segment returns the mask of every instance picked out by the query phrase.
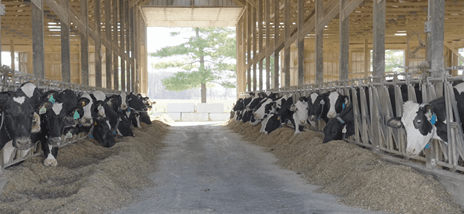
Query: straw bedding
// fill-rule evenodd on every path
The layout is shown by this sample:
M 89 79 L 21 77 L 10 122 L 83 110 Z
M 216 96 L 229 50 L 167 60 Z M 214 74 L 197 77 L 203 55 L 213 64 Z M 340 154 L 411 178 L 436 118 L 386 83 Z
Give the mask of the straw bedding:
M 272 152 L 278 159 L 277 164 L 285 168 L 301 173 L 310 183 L 322 186 L 321 192 L 340 196 L 340 202 L 347 205 L 371 210 L 401 213 L 464 213 L 460 207 L 445 190 L 443 186 L 431 177 L 422 175 L 408 167 L 390 164 L 381 160 L 379 156 L 370 151 L 344 141 L 333 141 L 322 145 L 323 134 L 310 131 L 303 132 L 295 136 L 292 129 L 286 128 L 279 129 L 268 135 L 259 133 L 260 125 L 253 127 L 248 123 L 245 124 L 239 121 L 230 120 L 227 124 L 229 128 L 242 135 L 244 139 L 254 144 L 264 147 L 265 151 Z
M 84 140 L 60 149 L 58 157 L 58 167 L 46 167 L 42 164 L 43 160 L 42 156 L 29 159 L 19 165 L 8 168 L 3 175 L 9 179 L 0 196 L 0 213 L 104 213 L 133 203 L 139 199 L 132 190 L 155 185 L 146 176 L 154 171 L 158 154 L 163 147 L 162 141 L 168 130 L 168 125 L 156 119 L 151 125 L 145 125 L 141 128 L 134 128 L 135 137 L 128 137 L 116 139 L 117 143 L 113 148 L 106 148 L 96 145 L 96 141 Z

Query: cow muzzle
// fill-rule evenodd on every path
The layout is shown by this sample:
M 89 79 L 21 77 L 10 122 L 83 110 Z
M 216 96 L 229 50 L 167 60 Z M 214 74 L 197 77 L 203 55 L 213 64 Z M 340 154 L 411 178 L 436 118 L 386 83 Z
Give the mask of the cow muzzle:
M 81 120 L 81 124 L 86 127 L 88 127 L 92 125 L 93 121 L 93 119 L 91 118 L 84 118 Z
M 14 139 L 13 144 L 17 146 L 14 146 L 20 150 L 25 150 L 31 148 L 33 145 L 31 139 L 28 137 L 19 137 Z
M 52 147 L 60 146 L 61 142 L 62 137 L 61 139 L 61 137 L 53 137 L 51 138 L 50 138 L 48 142 L 49 146 L 54 146 Z
M 306 125 L 306 120 L 300 120 L 300 125 Z
M 335 112 L 329 112 L 327 115 L 328 118 L 335 118 L 336 114 Z
M 317 116 L 311 115 L 310 118 L 311 121 L 316 121 L 317 118 L 315 117 Z

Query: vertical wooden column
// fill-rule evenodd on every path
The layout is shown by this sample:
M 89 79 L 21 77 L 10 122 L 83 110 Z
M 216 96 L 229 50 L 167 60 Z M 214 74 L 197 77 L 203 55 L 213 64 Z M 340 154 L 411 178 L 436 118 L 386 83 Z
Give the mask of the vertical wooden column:
M 253 67 L 253 77 L 252 75 L 253 81 L 253 91 L 257 91 L 257 84 L 258 80 L 257 73 L 257 66 L 256 62 L 258 58 L 256 55 L 257 55 L 257 47 L 256 28 L 256 15 L 257 17 L 256 8 L 251 6 L 252 12 L 251 24 L 252 32 L 253 54 L 252 55 L 253 57 L 251 62 Z
M 365 77 L 369 76 L 370 66 L 370 49 L 368 47 L 368 39 L 364 39 L 364 69 L 364 75 Z
M 15 50 L 15 46 L 14 41 L 12 38 L 10 41 L 10 48 L 11 64 L 11 69 L 15 70 L 16 69 L 15 66 L 15 54 L 14 56 Z M 19 67 L 18 70 L 20 70 Z
M 258 5 L 258 50 L 259 56 L 255 56 L 258 58 L 259 62 L 259 71 L 258 69 L 259 77 L 259 90 L 264 90 L 263 85 L 263 61 L 261 58 L 262 53 L 264 52 L 263 49 L 263 0 L 259 0 L 257 1 Z
M 112 72 L 113 72 L 112 68 L 113 64 L 112 59 L 113 59 L 112 54 L 112 47 L 113 43 L 111 41 L 111 13 L 112 9 L 110 0 L 106 0 L 105 3 L 105 30 L 106 38 L 110 44 L 106 47 L 106 88 L 111 89 L 112 87 Z
M 274 57 L 274 88 L 277 89 L 280 87 L 279 84 L 279 76 L 280 76 L 279 72 L 280 68 L 279 63 L 279 51 L 281 51 L 276 48 L 278 48 L 279 34 L 279 12 L 280 8 L 279 1 L 274 1 L 274 50 L 275 48 Z
M 85 28 L 85 32 L 81 32 L 81 45 L 80 49 L 81 61 L 81 84 L 84 85 L 88 86 L 89 84 L 89 47 L 88 43 L 89 35 L 87 28 Z M 81 0 L 80 3 L 80 16 L 81 14 L 83 24 L 86 26 L 88 25 L 88 0 Z
M 271 28 L 270 19 L 270 9 L 271 7 L 270 0 L 265 0 L 265 13 L 266 33 L 266 43 L 265 41 L 266 46 L 265 50 L 262 50 L 266 53 L 265 63 L 266 61 L 265 65 L 266 75 L 265 73 L 266 90 L 270 90 L 271 88 L 271 80 L 270 78 L 271 74 L 270 69 L 271 71 L 270 62 L 270 55 L 266 54 L 268 53 L 267 49 L 270 47 L 270 36 L 271 38 L 270 31 L 270 26 Z
M 0 17 L 0 42 L 1 40 L 1 15 Z M 4 65 L 2 63 L 1 56 L 0 59 L 0 65 Z M 2 49 L 1 48 L 1 41 L 0 44 L 0 54 Z M 28 61 L 30 61 L 30 58 L 28 58 Z M 1 4 L 1 0 L 0 0 L 0 4 Z
M 102 87 L 102 66 L 101 61 L 102 63 L 101 56 L 102 58 L 101 43 L 101 24 L 100 9 L 101 11 L 100 4 L 100 0 L 95 0 L 94 3 L 94 11 L 96 31 L 98 36 L 95 40 L 95 79 L 96 83 L 95 86 L 98 87 Z
M 118 0 L 114 0 L 112 1 L 113 5 L 113 39 L 112 41 L 113 47 L 117 48 L 118 46 L 118 28 L 119 18 L 118 20 L 119 15 L 118 10 Z M 113 86 L 114 90 L 119 90 L 119 57 L 118 53 L 116 49 L 113 49 Z
M 246 34 L 247 40 L 247 81 L 248 91 L 250 91 L 252 90 L 251 83 L 251 64 L 252 66 L 251 57 L 251 40 L 250 36 L 251 32 L 251 14 L 252 8 L 251 4 L 248 3 L 247 10 L 246 22 L 247 28 L 247 36 Z
M 385 71 L 385 31 L 386 9 L 386 0 L 377 0 L 373 2 L 373 11 L 374 9 L 373 16 L 373 77 L 380 77 L 384 75 Z
M 246 60 L 247 54 L 246 56 L 247 51 L 246 34 L 247 30 L 246 17 L 246 11 L 245 11 L 241 19 L 242 19 L 241 24 L 242 30 L 242 34 L 240 35 L 242 43 L 242 47 L 241 51 L 242 59 L 241 73 L 243 80 L 242 84 L 243 88 L 243 92 L 247 91 L 247 80 L 248 82 L 247 75 L 247 65 Z
M 242 86 L 243 77 L 242 76 L 242 58 L 241 54 L 242 36 L 241 38 L 242 30 L 242 19 L 241 19 L 237 22 L 236 29 L 236 73 L 237 83 L 236 92 L 237 98 L 239 97 L 241 92 L 243 91 Z
M 323 74 L 324 76 L 323 67 L 323 28 L 324 26 L 318 24 L 319 22 L 323 20 L 324 15 L 323 0 L 315 0 L 315 5 L 316 19 L 315 24 L 316 22 L 315 35 L 315 53 L 316 75 L 316 83 L 323 83 L 324 81 Z
M 65 82 L 71 82 L 70 53 L 70 23 L 63 20 L 59 20 L 61 21 L 61 65 L 62 81 Z M 69 0 L 62 0 L 62 6 L 65 10 L 67 15 L 70 7 Z
M 44 14 L 43 7 L 44 9 L 43 0 L 31 0 L 32 4 L 31 5 L 32 31 L 32 35 L 33 57 L 33 65 L 34 73 L 36 78 L 45 78 L 44 45 Z
M 292 23 L 291 24 L 290 16 L 291 4 L 291 0 L 285 0 L 284 3 L 284 48 L 285 46 L 284 55 L 284 70 L 283 70 L 285 77 L 284 76 L 285 82 L 284 87 L 289 87 L 291 82 L 290 65 L 290 48 L 291 44 L 288 42 L 290 38 L 290 31 Z
M 121 89 L 122 91 L 126 91 L 126 77 L 125 79 L 126 73 L 126 57 L 127 55 L 125 53 L 125 7 L 124 0 L 120 0 L 120 11 L 119 9 L 120 15 L 120 46 L 123 56 L 120 56 L 121 64 L 121 78 L 120 76 L 121 82 Z
M 139 56 L 139 51 L 138 53 L 140 42 L 139 44 L 138 37 L 139 33 L 138 32 L 139 27 L 138 26 L 138 13 L 137 6 L 136 4 L 133 8 L 133 31 L 132 29 L 133 35 L 133 44 L 134 44 L 132 48 L 134 55 L 134 67 L 133 82 L 133 86 L 134 92 L 141 93 L 139 90 L 139 75 L 138 77 L 139 71 L 139 63 L 140 65 Z
M 298 33 L 298 80 L 298 84 L 299 86 L 304 85 L 304 81 L 305 77 L 304 72 L 304 61 L 305 57 L 304 52 L 304 39 L 305 35 Z M 298 0 L 298 32 L 302 31 L 304 27 L 304 16 L 305 10 L 304 8 L 305 0 Z
M 427 35 L 427 43 L 431 45 L 427 50 L 427 59 L 430 63 L 430 68 L 432 72 L 432 76 L 436 78 L 443 77 L 444 73 L 445 73 L 444 68 L 444 22 L 445 4 L 445 0 L 429 0 L 429 18 L 428 23 L 430 26 L 430 31 Z
M 130 45 L 131 47 L 131 31 L 130 33 L 131 24 L 130 20 L 131 20 L 130 14 L 129 1 L 124 1 L 125 3 L 125 11 L 126 35 L 126 55 L 127 59 L 126 64 L 126 90 L 130 92 L 132 91 L 131 78 L 131 71 L 132 73 L 131 67 L 132 63 L 131 58 L 132 60 L 131 54 L 132 56 Z
M 339 63 L 339 80 L 346 80 L 348 79 L 349 71 L 349 18 L 342 19 L 340 18 L 339 22 L 339 58 L 340 56 Z M 344 9 L 348 3 L 350 1 L 346 0 L 340 0 L 340 16 L 341 17 L 343 17 L 341 14 L 344 14 Z

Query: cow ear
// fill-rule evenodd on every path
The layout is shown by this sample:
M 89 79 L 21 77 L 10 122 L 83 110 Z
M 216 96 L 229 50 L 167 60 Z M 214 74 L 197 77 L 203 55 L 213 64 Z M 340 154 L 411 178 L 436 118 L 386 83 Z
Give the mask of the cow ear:
M 401 117 L 394 117 L 392 118 L 387 121 L 387 126 L 391 127 L 392 128 L 401 128 L 403 125 L 401 121 Z
M 344 96 L 345 104 L 346 105 L 350 104 L 349 103 L 349 101 L 348 96 Z
M 48 101 L 42 101 L 38 106 L 36 110 L 40 111 L 39 112 L 39 114 L 43 114 L 50 110 L 52 108 L 53 104 L 52 102 Z
M 89 99 L 84 97 L 80 97 L 77 102 L 77 106 L 79 106 L 83 107 L 90 103 L 90 100 Z
M 294 112 L 298 110 L 297 109 L 295 105 L 293 103 L 290 108 L 290 111 Z

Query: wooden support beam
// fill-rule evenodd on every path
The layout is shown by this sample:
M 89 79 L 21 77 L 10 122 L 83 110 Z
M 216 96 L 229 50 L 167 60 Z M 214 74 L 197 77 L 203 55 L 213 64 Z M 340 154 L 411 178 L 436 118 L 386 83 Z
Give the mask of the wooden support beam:
M 43 0 L 32 0 L 31 8 L 32 28 L 32 34 L 33 40 L 32 38 L 33 48 L 33 65 L 34 73 L 36 78 L 45 78 L 45 66 L 44 55 L 45 57 L 44 50 L 44 14 L 43 10 L 44 6 L 43 4 Z
M 1 21 L 2 19 L 0 15 L 0 42 L 1 40 L 1 34 L 2 30 L 1 25 L 2 27 Z M 4 65 L 2 63 L 1 56 L 0 59 L 0 65 Z M 2 50 L 1 45 L 1 41 L 0 44 L 0 54 Z M 0 5 L 2 3 L 1 0 L 0 1 Z M 27 61 L 30 61 L 30 58 L 28 57 L 29 60 Z
M 304 69 L 304 57 L 305 59 L 304 50 L 304 35 L 297 34 L 298 36 L 298 85 L 300 86 L 304 85 L 305 74 Z M 298 29 L 302 29 L 304 25 L 304 19 L 305 7 L 304 9 L 305 0 L 298 0 Z
M 290 45 L 291 45 L 289 40 L 290 38 L 290 31 L 292 23 L 291 22 L 290 12 L 291 10 L 291 0 L 285 0 L 284 3 L 284 42 L 285 46 L 284 53 L 284 67 L 283 65 L 284 78 L 285 82 L 284 87 L 289 87 L 291 82 L 290 65 Z
M 136 87 L 136 69 L 135 71 L 136 66 L 136 62 L 135 41 L 135 31 L 134 31 L 136 26 L 135 25 L 135 9 L 133 8 L 131 8 L 129 12 L 130 14 L 130 48 L 131 52 L 130 56 L 131 60 L 131 92 L 132 90 L 135 94 L 137 92 Z
M 343 19 L 345 20 L 340 19 L 339 24 L 339 55 L 340 59 L 339 60 L 339 79 L 342 80 L 347 80 L 349 77 L 349 19 Z M 343 10 L 346 6 L 347 5 L 349 0 L 340 0 L 340 14 L 343 14 Z
M 132 92 L 132 72 L 133 72 L 132 68 L 133 62 L 132 63 L 131 42 L 132 35 L 131 32 L 131 17 L 132 19 L 130 12 L 131 11 L 129 7 L 128 1 L 125 1 L 126 7 L 126 11 L 125 9 L 126 15 L 126 42 L 126 53 L 129 59 L 127 60 L 126 79 L 126 88 L 128 92 Z
M 119 49 L 118 45 L 118 29 L 119 17 L 120 13 L 118 11 L 118 0 L 112 0 L 113 12 L 113 37 L 112 44 L 116 44 L 116 46 L 113 46 L 112 51 L 113 49 L 113 87 L 115 90 L 119 90 L 119 52 L 117 52 L 117 49 Z
M 69 0 L 68 3 L 64 3 L 61 7 L 55 0 L 43 0 L 47 5 L 59 18 L 61 23 L 64 24 L 69 27 L 70 20 L 69 15 Z
M 315 31 L 316 36 L 315 41 L 315 53 L 316 75 L 316 83 L 322 83 L 324 82 L 323 73 L 324 75 L 323 68 L 323 33 L 324 25 L 320 25 L 318 24 Z M 315 9 L 316 13 L 315 14 L 316 18 L 315 23 L 320 23 L 323 21 L 324 17 L 324 4 L 323 0 L 315 0 Z
M 252 90 L 251 83 L 251 64 L 252 66 L 251 59 L 251 40 L 250 36 L 251 32 L 251 21 L 252 23 L 251 14 L 252 8 L 250 4 L 248 4 L 246 17 L 247 33 L 246 32 L 247 42 L 247 81 L 248 91 L 250 91 Z
M 429 8 L 430 13 L 429 14 L 429 18 L 428 22 L 431 26 L 430 27 L 431 31 L 427 34 L 431 35 L 428 38 L 427 43 L 431 45 L 428 54 L 427 58 L 430 63 L 430 69 L 432 73 L 432 76 L 436 78 L 443 77 L 444 73 L 445 73 L 444 68 L 444 26 L 445 4 L 445 0 L 429 0 L 430 7 Z
M 260 55 L 263 51 L 263 0 L 258 0 L 258 45 L 258 51 Z M 259 56 L 258 55 L 254 56 L 254 57 L 258 58 L 259 62 L 259 71 L 258 69 L 259 77 L 259 90 L 264 90 L 263 85 L 263 60 L 259 58 Z
M 129 8 L 131 8 L 135 6 L 139 1 L 140 3 L 140 0 L 130 0 L 129 4 Z
M 111 89 L 112 87 L 112 77 L 113 67 L 112 69 L 113 64 L 112 59 L 113 59 L 112 52 L 112 45 L 104 47 L 106 48 L 105 54 L 106 56 L 106 88 Z M 106 0 L 105 3 L 105 31 L 106 37 L 109 41 L 111 38 L 111 13 L 112 9 L 110 0 Z
M 80 51 L 81 57 L 80 61 L 81 65 L 81 84 L 84 85 L 88 86 L 89 84 L 89 46 L 88 42 L 89 36 L 89 31 L 85 30 L 81 32 L 81 46 Z M 81 17 L 86 17 L 81 20 L 86 27 L 88 23 L 88 0 L 81 0 L 80 3 L 80 9 Z
M 64 21 L 61 20 L 61 59 L 62 81 L 65 82 L 71 82 L 71 74 L 70 53 L 70 25 Z M 70 5 L 69 0 L 62 0 L 62 8 L 65 14 L 63 14 L 64 16 L 68 18 L 67 21 L 69 21 L 69 10 Z
M 271 26 L 270 23 L 270 9 L 271 7 L 270 0 L 265 0 L 265 13 L 266 33 L 266 43 L 265 41 L 266 47 L 270 48 L 270 30 Z M 270 69 L 271 71 L 270 60 L 270 55 L 266 54 L 266 60 L 265 66 L 266 74 L 265 78 L 266 86 L 266 90 L 270 90 L 271 88 L 271 77 L 270 79 L 271 74 Z M 262 52 L 268 52 L 266 51 L 262 50 L 264 51 Z
M 253 81 L 253 91 L 257 91 L 257 84 L 258 80 L 257 73 L 257 51 L 256 24 L 257 19 L 256 7 L 252 7 L 252 16 L 251 21 L 252 19 L 252 26 L 251 24 L 252 34 L 253 52 L 253 59 L 251 63 L 252 63 L 253 69 L 253 77 L 252 75 Z
M 11 39 L 10 42 L 10 49 L 11 65 L 11 69 L 15 70 L 15 54 L 14 56 L 15 50 L 15 44 L 13 39 Z
M 119 9 L 120 15 L 120 46 L 121 52 L 122 50 L 121 61 L 121 73 L 120 75 L 121 87 L 120 87 L 122 91 L 126 91 L 126 58 L 123 58 L 122 56 L 126 55 L 125 54 L 125 12 L 126 8 L 125 7 L 124 0 L 119 0 L 119 5 L 120 11 Z
M 279 41 L 279 8 L 279 3 L 274 1 L 274 82 L 274 89 L 278 89 L 280 87 L 279 84 L 279 76 L 280 76 L 279 72 L 280 68 L 279 63 L 279 52 L 281 48 L 278 44 L 277 41 Z
M 444 43 L 445 46 L 453 53 L 462 61 L 464 62 L 464 58 L 457 50 L 447 43 Z
M 382 77 L 385 73 L 385 38 L 386 6 L 386 0 L 379 1 L 373 1 L 374 6 L 373 21 L 373 77 Z
M 95 40 L 94 38 L 95 46 L 95 79 L 96 83 L 95 86 L 98 87 L 102 87 L 102 63 L 101 56 L 102 58 L 101 43 L 101 24 L 100 11 L 101 9 L 100 4 L 100 0 L 96 0 L 95 2 L 94 0 L 94 6 L 95 22 L 96 28 L 95 30 L 97 34 L 97 38 Z

